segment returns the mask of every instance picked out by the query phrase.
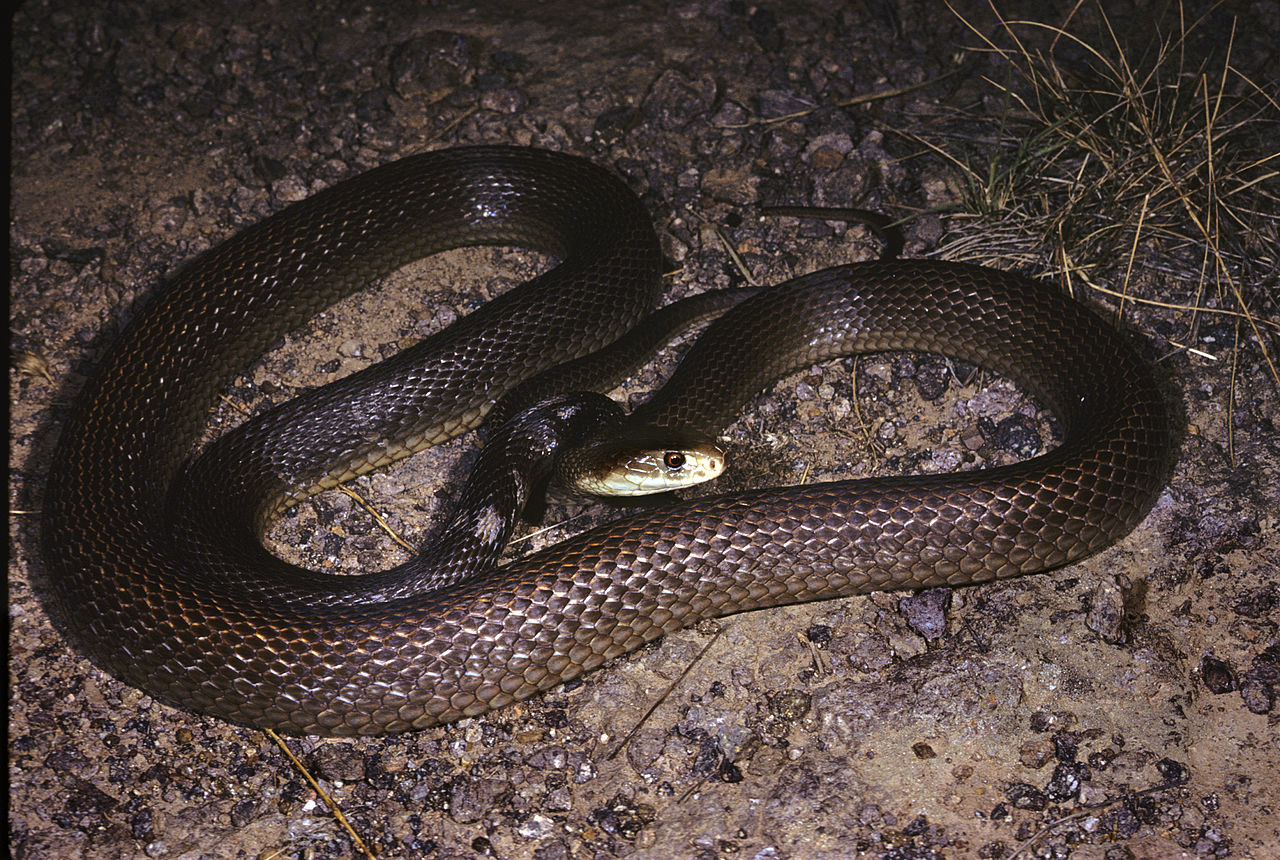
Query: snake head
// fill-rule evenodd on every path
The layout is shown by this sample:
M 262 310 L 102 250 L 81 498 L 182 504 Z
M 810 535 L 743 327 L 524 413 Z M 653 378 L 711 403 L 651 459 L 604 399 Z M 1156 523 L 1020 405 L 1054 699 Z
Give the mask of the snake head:
M 697 433 L 677 428 L 625 423 L 606 438 L 598 438 L 561 454 L 556 477 L 560 484 L 577 492 L 606 497 L 631 497 L 652 495 L 686 488 L 717 478 L 723 471 L 726 463 L 725 452 L 714 440 Z

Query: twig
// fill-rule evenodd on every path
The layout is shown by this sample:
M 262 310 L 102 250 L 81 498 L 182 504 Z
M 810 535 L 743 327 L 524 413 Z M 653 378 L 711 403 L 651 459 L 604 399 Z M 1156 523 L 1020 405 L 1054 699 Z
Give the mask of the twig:
M 377 524 L 398 544 L 410 552 L 417 553 L 418 548 L 407 542 L 394 530 L 390 526 L 378 511 L 373 508 L 363 497 L 344 484 L 335 487 L 355 501 L 368 513 L 372 516 Z
M 348 832 L 358 849 L 370 860 L 374 860 L 375 855 L 353 828 L 333 798 L 326 792 L 280 736 L 269 728 L 263 730 L 284 752 L 316 793 L 330 809 L 341 826 Z
M 725 627 L 721 626 L 710 638 L 696 656 L 656 699 L 632 728 L 605 758 L 612 761 L 635 735 L 662 702 L 664 702 L 674 690 L 685 678 L 694 666 L 698 664 L 707 652 L 722 634 Z
M 1094 816 L 1107 809 L 1131 799 L 1135 799 L 1174 788 L 1179 786 L 1163 782 L 1162 784 L 1118 797 L 1114 799 L 1059 818 L 1049 823 L 1025 841 L 1009 856 L 1008 860 L 1016 860 L 1019 856 L 1027 854 L 1039 840 L 1064 824 Z
M 1120 301 L 1117 305 L 1115 321 L 1118 326 L 1123 319 L 1124 304 L 1127 298 L 1128 290 L 1142 230 L 1145 219 L 1150 198 L 1150 192 L 1144 196 L 1137 226 L 1134 231 L 1133 240 L 1127 262 L 1124 276 L 1122 282 L 1125 288 Z
M 700 213 L 694 210 L 687 210 L 706 225 L 712 227 L 731 260 L 750 286 L 756 287 L 761 285 L 759 280 L 747 267 L 734 246 L 723 231 L 720 225 L 713 222 Z
M 954 75 L 957 72 L 949 72 L 940 76 L 917 83 L 891 89 L 856 95 L 775 117 L 763 118 L 755 118 L 743 123 L 737 123 L 715 126 L 719 128 L 732 129 L 746 128 L 756 125 L 766 125 L 784 122 L 810 115 L 824 106 L 849 107 L 903 95 L 924 88 Z

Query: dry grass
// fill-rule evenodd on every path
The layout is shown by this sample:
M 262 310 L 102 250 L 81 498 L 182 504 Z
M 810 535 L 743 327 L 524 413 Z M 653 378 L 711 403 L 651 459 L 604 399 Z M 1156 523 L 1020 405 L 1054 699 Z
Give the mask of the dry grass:
M 980 41 L 979 50 L 998 54 L 1009 74 L 1006 81 L 987 80 L 1004 101 L 1005 113 L 997 122 L 968 119 L 915 133 L 914 138 L 955 167 L 960 202 L 951 208 L 940 256 L 1031 265 L 1118 295 L 1120 311 L 1129 300 L 1130 278 L 1157 273 L 1162 295 L 1142 300 L 1180 309 L 1185 332 L 1170 341 L 1177 347 L 1194 344 L 1205 313 L 1234 315 L 1240 343 L 1259 349 L 1273 380 L 1280 385 L 1272 347 L 1280 327 L 1276 303 L 1280 290 L 1280 111 L 1273 79 L 1255 80 L 1231 62 L 1236 35 L 1207 53 L 1195 37 L 1206 18 L 1188 20 L 1181 2 L 1169 7 L 1173 33 L 1152 32 L 1136 47 L 1113 29 L 1104 4 L 1079 0 L 1061 25 L 1003 19 L 994 38 L 956 13 Z

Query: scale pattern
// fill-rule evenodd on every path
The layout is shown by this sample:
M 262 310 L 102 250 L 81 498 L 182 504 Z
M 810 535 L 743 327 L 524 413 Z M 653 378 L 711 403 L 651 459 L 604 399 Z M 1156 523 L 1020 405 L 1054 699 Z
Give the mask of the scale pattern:
M 83 648 L 110 672 L 168 702 L 249 725 L 320 735 L 368 734 L 426 727 L 484 712 L 549 688 L 698 619 L 751 609 L 888 589 L 975 583 L 1056 568 L 1106 547 L 1129 532 L 1153 505 L 1171 456 L 1170 418 L 1149 367 L 1119 332 L 1047 284 L 985 268 L 938 262 L 874 262 L 826 270 L 779 285 L 732 309 L 709 328 L 645 416 L 716 432 L 771 378 L 829 356 L 888 349 L 930 350 L 998 370 L 1037 394 L 1062 420 L 1063 445 L 1015 466 L 969 473 L 762 489 L 701 499 L 630 516 L 445 589 L 388 599 L 324 601 L 325 577 L 289 567 L 260 550 L 227 550 L 179 533 L 201 515 L 171 516 L 175 483 L 185 498 L 220 497 L 247 511 L 250 531 L 301 486 L 342 479 L 473 427 L 501 393 L 550 365 L 590 352 L 631 328 L 658 301 L 660 253 L 645 208 L 612 173 L 570 156 L 518 148 L 478 146 L 410 157 L 340 183 L 244 231 L 186 267 L 139 313 L 79 395 L 60 442 L 45 494 L 44 541 L 54 593 Z M 280 335 L 369 280 L 436 249 L 497 242 L 527 245 L 557 255 L 562 264 L 394 359 L 280 406 L 227 444 L 251 447 L 250 468 L 214 477 L 187 473 L 183 464 L 217 393 Z

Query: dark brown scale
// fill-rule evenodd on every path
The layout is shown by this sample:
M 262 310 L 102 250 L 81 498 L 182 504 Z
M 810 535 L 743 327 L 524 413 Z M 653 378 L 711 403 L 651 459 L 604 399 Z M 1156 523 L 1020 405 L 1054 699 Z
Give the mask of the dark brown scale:
M 244 366 L 284 332 L 359 285 L 416 257 L 447 247 L 496 242 L 525 244 L 563 257 L 561 265 L 393 360 L 287 403 L 249 433 L 252 470 L 203 480 L 195 492 L 228 493 L 260 512 L 273 507 L 292 482 L 315 483 L 351 450 L 366 461 L 402 456 L 395 440 L 418 433 L 437 441 L 475 425 L 499 394 L 547 366 L 589 352 L 630 328 L 658 300 L 658 248 L 644 208 L 613 175 L 576 158 L 526 149 L 482 147 L 413 156 L 340 184 L 245 231 L 189 266 L 137 317 L 80 395 L 61 441 L 47 491 L 44 534 L 53 587 L 86 650 L 112 672 L 168 702 L 235 721 L 292 732 L 339 735 L 420 728 L 483 712 L 553 686 L 697 619 L 750 609 L 888 589 L 965 584 L 1052 569 L 1107 547 L 1133 528 L 1156 499 L 1171 452 L 1170 419 L 1148 366 L 1117 331 L 1049 285 L 989 269 L 950 263 L 880 262 L 827 269 L 780 285 L 731 310 L 709 328 L 644 417 L 715 433 L 768 381 L 797 366 L 851 352 L 906 348 L 938 352 L 1000 371 L 1039 396 L 1063 422 L 1064 442 L 1050 453 L 1013 466 L 979 472 L 762 489 L 691 501 L 621 519 L 442 591 L 392 601 L 319 606 L 311 600 L 324 579 L 273 560 L 183 551 L 165 513 L 169 492 L 214 397 Z

